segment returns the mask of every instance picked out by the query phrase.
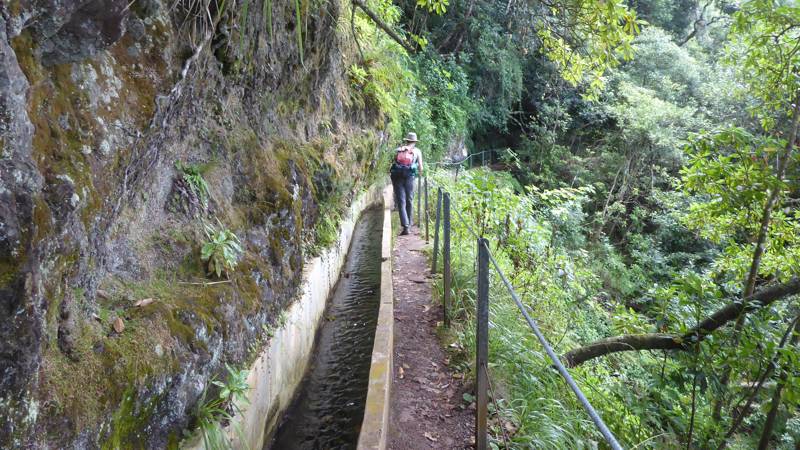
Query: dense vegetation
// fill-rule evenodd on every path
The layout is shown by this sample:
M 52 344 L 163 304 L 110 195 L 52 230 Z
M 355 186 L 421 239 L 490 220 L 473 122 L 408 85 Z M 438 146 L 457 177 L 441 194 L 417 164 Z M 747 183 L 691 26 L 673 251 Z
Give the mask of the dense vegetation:
M 376 102 L 386 111 L 393 136 L 412 128 L 432 158 L 449 158 L 462 152 L 493 149 L 491 170 L 473 170 L 455 181 L 449 172 L 436 177 L 453 192 L 466 220 L 487 236 L 535 315 L 611 428 L 627 446 L 662 448 L 796 448 L 800 443 L 800 362 L 797 357 L 799 234 L 796 142 L 800 112 L 800 9 L 795 1 L 570 1 L 420 0 L 358 3 L 380 17 L 389 36 L 364 14 L 355 16 L 365 59 L 350 68 L 352 81 L 361 86 L 365 101 Z M 548 364 L 509 299 L 493 288 L 490 357 L 500 406 L 495 424 L 495 444 L 541 448 L 589 447 L 601 439 Z M 451 337 L 469 354 L 472 337 L 474 239 L 456 222 L 454 265 L 458 313 Z

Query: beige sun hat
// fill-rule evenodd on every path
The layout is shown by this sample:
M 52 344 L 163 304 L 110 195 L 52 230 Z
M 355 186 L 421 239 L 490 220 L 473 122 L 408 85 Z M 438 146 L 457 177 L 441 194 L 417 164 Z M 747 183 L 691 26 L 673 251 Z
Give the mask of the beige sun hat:
M 413 132 L 409 132 L 405 138 L 402 140 L 405 142 L 418 142 L 416 133 Z

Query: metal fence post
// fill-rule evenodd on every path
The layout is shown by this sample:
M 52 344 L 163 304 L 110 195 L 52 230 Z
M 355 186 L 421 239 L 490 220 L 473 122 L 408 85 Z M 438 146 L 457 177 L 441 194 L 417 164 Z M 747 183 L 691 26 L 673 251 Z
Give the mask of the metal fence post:
M 437 193 L 436 214 L 435 218 L 434 239 L 433 255 L 432 260 L 431 273 L 434 274 L 437 272 L 437 261 L 439 246 L 439 233 L 441 217 L 442 201 L 442 191 L 441 187 L 437 188 Z
M 445 192 L 443 198 L 444 207 L 443 216 L 443 287 L 444 291 L 443 304 L 443 318 L 445 327 L 449 328 L 450 322 L 448 309 L 451 301 L 451 282 L 450 233 L 451 229 L 450 214 L 450 194 Z
M 428 181 L 427 176 L 425 176 L 424 183 L 424 209 L 425 231 L 425 240 L 427 244 L 429 241 L 429 212 L 428 189 Z
M 487 450 L 488 387 L 488 342 L 489 288 L 489 258 L 488 241 L 481 237 L 478 242 L 477 301 L 476 368 L 476 450 Z
M 418 176 L 417 179 L 417 218 L 416 223 L 419 228 L 421 221 L 421 207 L 422 185 L 422 177 Z

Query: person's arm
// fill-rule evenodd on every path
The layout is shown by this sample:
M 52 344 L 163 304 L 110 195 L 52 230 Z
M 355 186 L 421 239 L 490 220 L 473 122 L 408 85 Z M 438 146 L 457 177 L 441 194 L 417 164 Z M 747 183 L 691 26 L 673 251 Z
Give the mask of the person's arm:
M 423 169 L 423 164 L 422 151 L 417 148 L 418 163 L 419 175 L 422 175 Z

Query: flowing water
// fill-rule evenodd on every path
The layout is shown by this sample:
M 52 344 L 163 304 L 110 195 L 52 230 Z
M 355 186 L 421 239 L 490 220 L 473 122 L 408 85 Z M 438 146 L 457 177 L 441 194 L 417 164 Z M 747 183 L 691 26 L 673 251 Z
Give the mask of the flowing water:
M 307 450 L 352 449 L 356 447 L 364 410 L 373 343 L 379 305 L 380 287 L 381 247 L 383 221 L 383 211 L 378 208 L 366 210 L 356 225 L 350 249 L 342 275 L 328 303 L 316 341 L 316 347 L 307 373 L 292 404 L 287 411 L 272 441 L 264 446 L 265 450 Z

